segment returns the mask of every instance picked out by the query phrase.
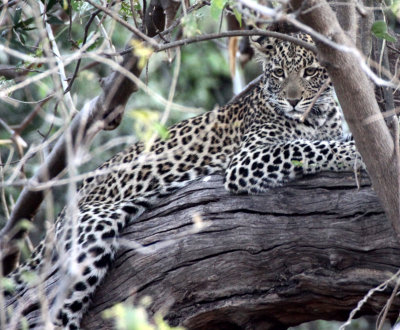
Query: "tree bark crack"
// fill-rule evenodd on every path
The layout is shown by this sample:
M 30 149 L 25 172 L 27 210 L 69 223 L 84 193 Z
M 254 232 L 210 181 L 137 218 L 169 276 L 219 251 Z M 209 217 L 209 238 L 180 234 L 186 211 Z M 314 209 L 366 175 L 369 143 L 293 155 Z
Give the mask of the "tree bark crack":
M 185 326 L 189 329 L 221 329 L 221 323 L 230 329 L 267 328 L 265 324 L 278 324 L 285 327 L 317 319 L 329 319 L 344 320 L 368 291 L 390 278 L 400 267 L 400 251 L 396 237 L 372 189 L 366 185 L 360 192 L 345 173 L 323 173 L 313 177 L 275 188 L 263 195 L 245 196 L 231 195 L 223 189 L 223 176 L 213 174 L 207 182 L 199 180 L 163 199 L 151 209 L 145 212 L 121 234 L 121 248 L 107 277 L 93 297 L 93 304 L 83 320 L 82 328 L 103 329 L 112 328 L 111 321 L 102 319 L 102 311 L 119 302 L 138 302 L 145 296 L 150 296 L 152 301 L 148 308 L 150 315 L 163 311 L 167 320 L 172 324 Z M 371 315 L 382 309 L 391 293 L 392 282 L 384 292 L 376 292 L 357 315 Z M 397 296 L 387 317 L 396 319 L 400 306 L 400 300 Z M 193 220 L 193 214 L 199 214 L 206 226 L 196 232 Z M 305 185 L 312 187 L 323 187 L 303 191 Z M 50 277 L 49 285 L 57 283 Z M 129 240 L 138 248 L 130 247 Z M 146 253 L 141 252 L 142 248 L 147 249 Z

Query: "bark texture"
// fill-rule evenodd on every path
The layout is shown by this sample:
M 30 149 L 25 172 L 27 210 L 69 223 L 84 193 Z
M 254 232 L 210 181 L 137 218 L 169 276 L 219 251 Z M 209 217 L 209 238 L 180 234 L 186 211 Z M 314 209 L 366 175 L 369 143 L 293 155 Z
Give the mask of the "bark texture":
M 162 312 L 171 325 L 182 325 L 190 329 L 281 329 L 315 319 L 345 320 L 351 311 L 369 290 L 391 277 L 400 267 L 400 251 L 394 232 L 367 179 L 363 177 L 359 191 L 352 173 L 327 173 L 269 190 L 267 194 L 256 196 L 232 195 L 224 190 L 221 176 L 215 175 L 194 183 L 166 198 L 125 230 L 121 241 L 125 241 L 107 278 L 93 298 L 93 303 L 82 324 L 85 329 L 112 329 L 110 321 L 102 319 L 102 312 L 116 303 L 128 300 L 138 303 L 143 296 L 151 296 L 150 313 Z M 394 282 L 383 291 L 377 292 L 365 304 L 357 316 L 368 314 L 377 315 L 390 296 Z M 202 218 L 206 226 L 194 234 L 193 218 Z M 400 301 L 396 298 L 388 315 L 392 319 L 397 317 Z M 132 248 L 137 243 L 145 246 L 145 250 Z

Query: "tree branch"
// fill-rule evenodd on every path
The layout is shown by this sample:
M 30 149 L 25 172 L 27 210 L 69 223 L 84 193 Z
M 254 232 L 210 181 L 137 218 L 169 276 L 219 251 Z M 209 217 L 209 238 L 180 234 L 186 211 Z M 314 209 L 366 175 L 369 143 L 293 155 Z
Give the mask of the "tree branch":
M 190 44 L 193 43 L 221 38 L 237 36 L 266 36 L 273 37 L 292 42 L 312 51 L 316 53 L 316 48 L 308 43 L 301 40 L 297 38 L 284 34 L 277 32 L 258 29 L 251 30 L 239 30 L 227 31 L 216 33 L 211 33 L 206 35 L 202 35 L 186 39 L 179 40 L 162 45 L 159 45 L 156 49 L 157 52 L 172 48 Z
M 215 33 L 206 34 L 185 39 L 178 40 L 156 46 L 155 49 L 156 52 L 164 51 L 173 48 L 179 47 L 190 44 L 205 41 L 224 38 L 230 37 L 241 36 L 265 36 L 277 38 L 282 40 L 286 40 L 301 46 L 315 53 L 317 52 L 316 47 L 304 41 L 286 34 L 273 31 L 264 30 L 258 29 L 253 29 L 251 30 L 236 30 L 226 31 Z M 116 54 L 106 54 L 110 56 L 124 54 L 132 50 L 128 49 Z
M 281 329 L 315 319 L 346 320 L 350 312 L 370 289 L 390 278 L 400 267 L 398 242 L 375 195 L 364 176 L 358 191 L 352 173 L 325 173 L 272 189 L 263 196 L 234 196 L 225 191 L 220 176 L 211 176 L 207 182 L 199 181 L 163 200 L 124 231 L 121 241 L 123 246 L 106 280 L 95 294 L 92 307 L 81 325 L 86 328 L 106 329 L 111 325 L 101 317 L 101 312 L 116 303 L 130 299 L 137 303 L 145 296 L 151 297 L 150 313 L 165 312 L 165 318 L 173 325 L 182 325 L 190 329 L 234 329 Z M 376 293 L 365 304 L 357 315 L 376 315 L 390 296 L 396 281 L 392 281 L 386 290 Z M 400 301 L 397 297 L 388 313 L 389 318 L 396 319 Z M 195 217 L 200 217 L 206 226 L 197 233 L 192 233 Z
M 337 0 L 331 4 L 334 6 L 336 5 L 336 14 L 340 25 L 352 41 L 354 43 L 356 43 L 357 31 L 357 24 L 356 9 L 357 1 L 353 0 Z
M 84 0 L 89 3 L 94 7 L 100 10 L 109 16 L 133 33 L 143 40 L 149 43 L 149 44 L 153 46 L 157 46 L 157 45 L 156 41 L 135 27 L 131 25 L 122 19 L 115 13 L 107 8 L 102 6 L 91 0 Z
M 110 320 L 104 320 L 101 312 L 117 303 L 130 301 L 138 304 L 143 297 L 150 296 L 152 301 L 148 308 L 151 315 L 161 311 L 172 325 L 182 325 L 190 329 L 280 329 L 315 319 L 346 320 L 350 313 L 370 290 L 391 278 L 400 267 L 400 250 L 394 233 L 366 177 L 361 178 L 358 191 L 352 173 L 323 173 L 270 190 L 267 194 L 257 196 L 233 195 L 224 190 L 221 176 L 215 175 L 193 183 L 160 201 L 153 209 L 149 210 L 127 228 L 119 239 L 121 248 L 108 276 L 94 296 L 92 306 L 83 319 L 82 329 L 111 329 Z M 393 279 L 385 289 L 374 293 L 362 306 L 356 317 L 363 315 L 377 315 L 390 296 L 395 284 Z M 29 323 L 36 321 L 40 312 L 29 297 L 37 292 L 27 291 L 18 301 L 20 307 L 24 302 Z M 400 305 L 399 296 L 395 298 L 387 315 L 389 319 L 396 319 Z M 55 272 L 46 283 L 46 290 L 53 291 L 58 282 L 59 272 Z M 204 226 L 199 230 L 199 218 Z

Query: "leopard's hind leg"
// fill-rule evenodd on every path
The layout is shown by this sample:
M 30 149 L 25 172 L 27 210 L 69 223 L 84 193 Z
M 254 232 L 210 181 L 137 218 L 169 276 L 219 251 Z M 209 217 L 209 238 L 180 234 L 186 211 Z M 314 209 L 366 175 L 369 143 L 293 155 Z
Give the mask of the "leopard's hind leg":
M 30 273 L 38 273 L 43 263 L 44 258 L 45 242 L 43 239 L 35 249 L 32 254 L 30 258 L 9 274 L 8 273 L 7 278 L 11 280 L 11 284 L 4 289 L 4 293 L 6 297 L 13 295 L 18 294 L 26 289 L 30 285 L 24 279 L 24 275 Z
M 59 285 L 60 291 L 51 308 L 51 316 L 55 324 L 60 325 L 67 329 L 78 329 L 83 313 L 87 308 L 92 294 L 104 278 L 113 260 L 118 247 L 117 236 L 130 220 L 137 218 L 144 211 L 144 207 L 132 203 L 124 205 L 100 204 L 85 205 L 80 208 L 75 235 L 71 226 L 64 226 L 65 239 L 60 240 L 64 246 L 58 247 L 62 250 L 60 257 L 66 256 L 65 266 L 61 270 L 63 284 Z

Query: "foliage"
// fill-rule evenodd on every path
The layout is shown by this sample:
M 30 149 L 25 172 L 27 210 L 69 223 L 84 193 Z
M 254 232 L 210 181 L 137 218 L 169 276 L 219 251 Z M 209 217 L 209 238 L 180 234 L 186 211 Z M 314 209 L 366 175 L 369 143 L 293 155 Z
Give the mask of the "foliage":
M 218 20 L 222 18 L 221 17 L 225 8 L 229 7 L 231 8 L 236 18 L 240 25 L 241 27 L 242 25 L 242 16 L 241 12 L 237 9 L 234 1 L 226 0 L 212 0 L 210 10 L 211 16 L 214 20 Z
M 375 22 L 374 22 L 371 28 L 372 33 L 377 37 L 381 39 L 384 39 L 390 42 L 396 42 L 396 38 L 389 34 L 387 25 L 385 21 L 377 21 Z
M 144 306 L 134 307 L 130 304 L 125 304 L 121 303 L 115 305 L 111 308 L 103 312 L 104 317 L 114 319 L 115 324 L 117 330 L 183 330 L 183 327 L 170 327 L 163 319 L 161 315 L 157 315 L 151 323 L 149 319 Z

